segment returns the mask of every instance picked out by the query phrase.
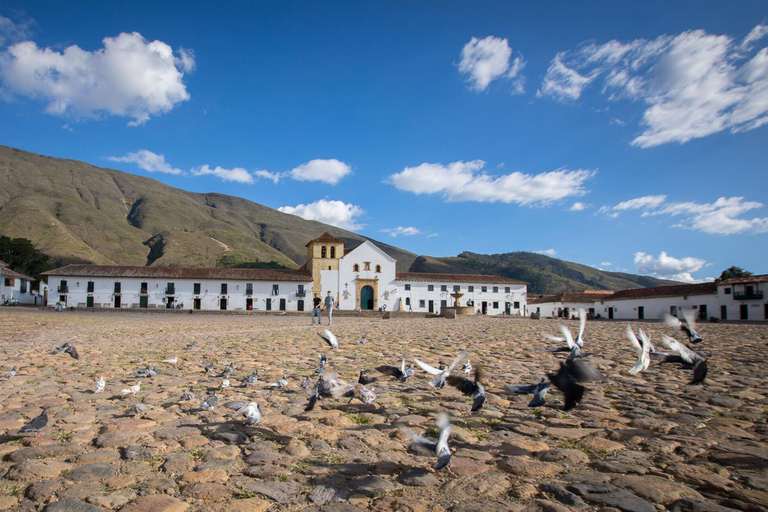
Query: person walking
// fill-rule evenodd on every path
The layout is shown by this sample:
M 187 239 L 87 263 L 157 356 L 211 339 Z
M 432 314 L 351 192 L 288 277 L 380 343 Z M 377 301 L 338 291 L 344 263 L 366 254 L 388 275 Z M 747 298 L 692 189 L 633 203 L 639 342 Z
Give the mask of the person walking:
M 328 291 L 325 300 L 324 299 L 325 308 L 328 318 L 328 326 L 332 325 L 332 315 L 335 303 L 330 291 Z
M 317 324 L 320 325 L 321 323 L 321 308 L 320 306 L 322 301 L 316 292 L 313 299 L 312 320 L 312 325 L 316 324 L 315 323 L 315 317 L 317 317 Z

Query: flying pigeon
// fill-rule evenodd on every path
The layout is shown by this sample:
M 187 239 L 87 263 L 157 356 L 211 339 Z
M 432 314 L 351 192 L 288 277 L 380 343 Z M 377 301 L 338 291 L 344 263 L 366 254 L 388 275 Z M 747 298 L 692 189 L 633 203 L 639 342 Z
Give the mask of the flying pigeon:
M 650 352 L 653 347 L 648 336 L 644 332 L 640 328 L 636 337 L 630 325 L 627 325 L 626 332 L 627 337 L 638 352 L 638 360 L 629 371 L 630 374 L 634 375 L 647 369 L 650 363 Z
M 95 388 L 95 393 L 101 393 L 104 391 L 106 382 L 102 375 L 100 377 L 96 383 Z
M 335 335 L 329 330 L 325 329 L 323 334 L 317 334 L 328 343 L 332 349 L 338 349 L 339 345 L 338 341 Z
M 318 354 L 319 363 L 319 367 L 314 371 L 314 376 L 318 376 L 323 374 L 327 362 L 327 358 L 326 355 L 322 354 Z
M 43 409 L 43 412 L 38 416 L 34 418 L 22 426 L 18 433 L 39 433 L 47 426 L 48 422 L 48 418 L 47 411 Z
M 665 323 L 672 328 L 678 329 L 685 333 L 688 337 L 689 342 L 695 344 L 704 341 L 695 328 L 695 317 L 692 311 L 688 310 L 682 310 L 684 321 L 682 321 L 677 318 L 670 315 L 665 315 Z
M 693 376 L 690 383 L 695 384 L 703 381 L 706 377 L 708 371 L 707 364 L 707 360 L 703 358 L 700 354 L 674 339 L 663 334 L 661 336 L 665 345 L 676 354 L 672 354 L 660 353 L 659 355 L 662 359 L 661 363 L 668 362 L 679 362 L 686 366 L 693 367 Z
M 407 381 L 408 377 L 413 376 L 415 372 L 411 363 L 406 369 L 405 363 L 405 359 L 403 359 L 400 368 L 390 365 L 383 365 L 376 368 L 377 371 L 385 375 L 389 375 L 394 377 L 398 379 L 403 382 Z
M 370 404 L 374 402 L 377 397 L 373 388 L 368 388 L 364 385 L 358 382 L 358 383 L 347 385 L 347 387 L 342 391 L 340 396 L 350 398 L 350 402 L 355 398 L 366 404 Z
M 68 354 L 74 359 L 79 360 L 80 358 L 79 354 L 74 346 L 70 344 L 64 350 L 64 352 Z
M 130 394 L 134 396 L 140 391 L 140 383 L 136 383 L 138 384 L 129 387 L 129 388 L 121 390 L 122 395 L 126 395 Z
M 53 349 L 51 352 L 52 355 L 57 355 L 67 349 L 70 345 L 67 341 L 66 343 L 65 343 L 61 346 Z
M 446 381 L 446 377 L 463 361 L 468 358 L 468 352 L 465 350 L 460 353 L 448 367 L 435 368 L 414 358 L 415 363 L 423 370 L 426 372 L 436 376 L 434 380 L 430 382 L 430 386 L 437 388 L 444 388 Z
M 305 408 L 305 411 L 312 411 L 317 401 L 323 397 L 339 396 L 345 384 L 345 383 L 337 381 L 338 378 L 336 372 L 329 372 L 319 376 L 319 377 L 312 389 L 308 404 Z
M 467 359 L 467 360 L 462 366 L 462 372 L 466 374 L 467 376 L 471 375 L 472 370 L 472 366 L 469 359 Z
M 481 381 L 483 374 L 482 368 L 478 367 L 475 371 L 474 381 L 464 377 L 456 376 L 448 376 L 446 379 L 447 384 L 457 388 L 462 394 L 473 397 L 473 402 L 471 412 L 475 412 L 482 408 L 485 400 L 485 391 Z
M 262 414 L 258 403 L 254 402 L 250 402 L 237 410 L 236 414 L 246 416 L 245 425 L 254 425 L 259 423 L 261 419 Z
M 583 308 L 579 310 L 579 321 L 580 323 L 578 336 L 574 339 L 570 330 L 566 325 L 561 324 L 559 327 L 563 336 L 561 337 L 546 335 L 547 338 L 552 340 L 561 342 L 565 341 L 567 343 L 567 347 L 562 347 L 546 350 L 549 352 L 571 352 L 570 356 L 572 359 L 579 356 L 580 351 L 583 347 L 583 335 L 586 323 L 586 313 Z
M 552 382 L 548 382 L 546 378 L 542 378 L 539 383 L 530 385 L 505 385 L 506 390 L 509 392 L 519 394 L 534 394 L 527 407 L 540 407 L 546 403 L 545 399 Z
M 13 368 L 4 374 L 5 377 L 9 379 L 13 378 L 17 373 L 17 368 L 15 365 Z
M 201 409 L 209 411 L 214 411 L 215 407 L 218 405 L 219 401 L 217 394 L 217 391 L 214 391 L 214 394 L 206 399 L 201 405 Z
M 378 377 L 368 377 L 366 376 L 364 371 L 362 369 L 359 374 L 358 381 L 359 384 L 363 385 L 367 385 L 372 383 L 378 380 Z
M 245 383 L 246 387 L 254 387 L 258 381 L 259 377 L 257 370 L 254 370 L 250 376 L 249 376 L 245 379 Z
M 190 387 L 190 390 L 183 393 L 180 399 L 180 401 L 190 401 L 195 400 L 196 396 L 194 392 L 193 391 L 193 387 Z
M 406 427 L 399 427 L 402 431 L 410 436 L 413 441 L 426 448 L 433 451 L 437 455 L 438 459 L 435 470 L 446 468 L 451 475 L 454 475 L 450 467 L 452 454 L 448 444 L 448 440 L 451 433 L 450 416 L 446 413 L 440 413 L 437 418 L 435 423 L 439 430 L 438 438 L 436 442 L 418 435 Z
M 581 382 L 595 382 L 604 380 L 603 375 L 594 367 L 582 359 L 575 359 L 570 361 L 560 362 L 560 368 L 558 372 L 548 374 L 549 379 L 565 396 L 564 410 L 569 410 L 575 407 L 582 399 L 585 389 Z

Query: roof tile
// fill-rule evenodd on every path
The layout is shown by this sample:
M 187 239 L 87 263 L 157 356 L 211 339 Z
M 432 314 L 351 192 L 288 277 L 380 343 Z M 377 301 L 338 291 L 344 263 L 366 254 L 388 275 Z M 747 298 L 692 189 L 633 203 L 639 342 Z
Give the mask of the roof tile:
M 191 268 L 169 267 L 125 266 L 93 265 L 75 264 L 44 272 L 43 275 L 54 276 L 100 277 L 166 278 L 171 279 L 218 279 L 268 281 L 288 281 L 311 282 L 312 278 L 308 273 L 295 270 L 257 269 L 239 268 Z

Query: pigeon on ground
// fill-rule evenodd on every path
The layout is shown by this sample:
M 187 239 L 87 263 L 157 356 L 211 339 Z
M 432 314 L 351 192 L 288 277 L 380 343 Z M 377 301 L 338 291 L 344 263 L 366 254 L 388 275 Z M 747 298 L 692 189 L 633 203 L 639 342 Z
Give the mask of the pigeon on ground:
M 383 365 L 376 368 L 377 371 L 385 375 L 389 375 L 394 377 L 398 379 L 403 382 L 406 382 L 409 377 L 413 376 L 415 372 L 411 363 L 406 369 L 405 360 L 403 358 L 400 368 L 390 365 Z
M 328 343 L 332 349 L 338 349 L 339 345 L 338 341 L 335 335 L 329 330 L 325 329 L 323 334 L 317 334 Z
M 185 348 L 188 350 L 194 349 L 196 344 L 196 342 L 194 341 L 189 343 L 188 343 Z
M 310 395 L 308 403 L 304 410 L 306 412 L 312 411 L 314 408 L 318 400 L 320 399 L 321 387 L 324 380 L 323 375 L 320 375 L 318 380 L 313 387 Z
M 549 379 L 565 396 L 565 401 L 563 410 L 569 410 L 575 407 L 582 399 L 585 389 L 581 384 L 583 382 L 596 382 L 604 380 L 603 375 L 594 367 L 582 359 L 575 359 L 570 361 L 560 362 L 560 368 L 558 372 L 548 374 Z
M 207 373 L 210 373 L 214 371 L 215 365 L 213 361 L 211 361 L 204 367 L 204 371 Z
M 423 370 L 428 373 L 437 377 L 429 383 L 431 386 L 437 388 L 444 388 L 446 381 L 446 379 L 455 368 L 466 359 L 468 358 L 468 352 L 464 349 L 447 368 L 441 364 L 442 368 L 435 368 L 414 358 L 415 363 Z
M 360 344 L 366 344 L 368 340 L 367 339 L 367 333 L 365 333 L 362 337 L 357 343 Z
M 142 401 L 136 404 L 131 408 L 129 412 L 135 416 L 144 414 L 149 411 L 149 406 L 146 402 L 147 396 L 145 395 L 142 400 Z
M 179 357 L 175 356 L 172 358 L 166 359 L 161 362 L 165 363 L 172 364 L 174 365 L 177 364 L 178 360 L 178 358 Z
M 74 346 L 70 344 L 64 350 L 64 352 L 68 354 L 74 359 L 79 360 L 80 358 L 79 354 Z
M 39 433 L 47 426 L 48 422 L 48 417 L 47 410 L 43 410 L 41 414 L 23 425 L 19 431 L 20 434 L 31 433 Z
M 154 377 L 157 373 L 157 367 L 152 367 L 154 368 L 145 367 L 147 368 L 141 368 L 136 371 L 135 379 L 136 378 L 149 378 Z
M 280 379 L 273 383 L 269 385 L 270 388 L 275 389 L 280 388 L 284 388 L 288 386 L 287 374 L 284 374 L 283 378 Z
M 667 362 L 678 362 L 688 367 L 693 367 L 693 376 L 690 384 L 696 384 L 701 382 L 705 379 L 708 372 L 707 361 L 702 355 L 674 339 L 663 334 L 661 336 L 662 340 L 667 347 L 676 354 L 659 353 L 658 356 L 662 358 L 662 363 Z
M 129 388 L 121 390 L 122 395 L 126 395 L 130 394 L 134 396 L 140 391 L 140 383 L 136 383 L 138 384 L 129 387 Z
M 633 375 L 644 371 L 649 367 L 650 361 L 650 352 L 653 347 L 648 336 L 644 332 L 641 328 L 640 328 L 636 337 L 630 325 L 627 325 L 626 331 L 626 335 L 638 353 L 638 360 L 628 372 Z
M 440 413 L 437 418 L 436 422 L 439 432 L 437 441 L 422 437 L 405 427 L 399 427 L 403 432 L 410 436 L 413 441 L 426 448 L 435 452 L 438 458 L 437 465 L 433 468 L 437 471 L 446 467 L 450 475 L 455 476 L 450 467 L 452 454 L 448 442 L 451 431 L 450 416 L 446 413 Z
M 5 377 L 9 379 L 10 379 L 16 376 L 17 372 L 17 368 L 15 365 L 13 368 L 4 374 Z
M 469 359 L 467 359 L 467 360 L 462 366 L 462 372 L 468 376 L 471 375 L 472 370 L 472 366 Z
M 234 370 L 234 368 L 233 363 L 230 363 L 223 371 L 218 377 L 222 377 L 226 378 L 230 376 Z
M 353 399 L 357 399 L 366 404 L 370 404 L 374 402 L 377 397 L 373 388 L 368 388 L 364 385 L 358 382 L 358 383 L 347 385 L 345 389 L 342 391 L 340 396 L 350 398 L 350 404 Z
M 246 378 L 245 381 L 245 386 L 248 387 L 254 387 L 258 381 L 259 377 L 257 370 L 254 370 L 251 375 Z
M 196 395 L 193 391 L 193 387 L 191 386 L 189 390 L 189 391 L 184 392 L 180 398 L 180 401 L 190 401 L 195 400 L 196 396 Z
M 456 376 L 448 376 L 446 379 L 447 384 L 457 388 L 462 394 L 473 397 L 473 404 L 470 412 L 475 412 L 481 409 L 485 400 L 485 391 L 481 381 L 483 374 L 482 368 L 478 367 L 475 371 L 474 381 L 464 377 Z
M 95 387 L 95 393 L 101 393 L 104 391 L 106 382 L 102 375 L 97 381 Z
M 539 383 L 531 385 L 505 385 L 505 389 L 509 392 L 517 394 L 534 394 L 527 407 L 540 407 L 546 403 L 546 396 L 551 385 L 551 382 L 548 382 L 546 378 L 542 378 Z
M 201 405 L 201 409 L 209 411 L 213 411 L 218 404 L 219 400 L 217 395 L 218 391 L 215 390 L 213 395 L 207 398 Z
M 696 330 L 695 316 L 693 312 L 689 310 L 682 310 L 684 321 L 679 320 L 679 319 L 668 314 L 665 317 L 665 323 L 672 328 L 678 329 L 685 333 L 688 337 L 689 342 L 694 344 L 702 342 L 703 340 Z
M 327 372 L 326 374 L 320 375 L 311 392 L 308 404 L 305 408 L 307 412 L 312 410 L 318 400 L 324 397 L 328 397 L 339 396 L 346 385 L 343 381 L 339 381 L 336 372 Z
M 378 380 L 378 377 L 368 377 L 365 375 L 365 371 L 361 370 L 359 374 L 358 381 L 359 384 L 363 385 L 367 385 L 372 383 Z
M 230 381 L 226 378 L 222 380 L 220 384 L 220 388 L 222 389 L 226 388 L 230 386 Z
M 245 425 L 254 425 L 259 423 L 261 419 L 262 414 L 258 403 L 254 402 L 250 402 L 245 405 L 237 410 L 235 414 L 246 416 Z
M 312 387 L 312 383 L 308 375 L 301 383 L 300 386 L 303 389 L 307 389 L 311 387 Z
M 314 376 L 318 376 L 322 375 L 325 369 L 327 361 L 327 356 L 323 354 L 318 354 L 319 363 L 319 367 L 314 371 Z

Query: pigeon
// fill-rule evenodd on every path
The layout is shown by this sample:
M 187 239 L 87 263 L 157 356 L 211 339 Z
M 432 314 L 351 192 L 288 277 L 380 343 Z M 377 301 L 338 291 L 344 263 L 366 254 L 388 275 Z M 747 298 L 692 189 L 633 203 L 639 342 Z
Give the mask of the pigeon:
M 338 349 L 339 345 L 338 341 L 335 335 L 329 330 L 325 329 L 323 334 L 317 334 L 328 343 L 332 349 Z
M 70 344 L 64 350 L 64 352 L 68 354 L 74 359 L 79 360 L 80 358 L 79 354 L 74 346 Z
M 636 337 L 630 325 L 627 325 L 626 332 L 627 337 L 638 352 L 638 360 L 628 372 L 633 375 L 644 371 L 649 367 L 650 361 L 650 352 L 653 347 L 648 336 L 644 332 L 640 328 Z
M 204 371 L 207 373 L 210 373 L 214 371 L 215 365 L 213 361 L 211 361 L 204 367 Z
M 106 382 L 102 375 L 100 377 L 96 383 L 95 388 L 95 393 L 101 393 L 104 391 Z
M 66 350 L 70 345 L 69 342 L 65 343 L 61 346 L 53 349 L 50 353 L 53 355 L 57 355 Z
M 20 434 L 27 433 L 39 433 L 47 426 L 48 422 L 48 417 L 47 410 L 43 410 L 41 414 L 24 424 L 19 431 Z
M 372 383 L 378 380 L 378 377 L 368 377 L 366 376 L 364 371 L 362 369 L 359 374 L 358 381 L 359 384 L 363 385 L 367 385 Z
M 214 394 L 206 399 L 201 405 L 201 409 L 209 411 L 214 411 L 215 407 L 218 405 L 219 401 L 217 394 L 218 392 L 214 390 Z
M 565 401 L 563 410 L 567 411 L 574 408 L 582 399 L 585 389 L 580 382 L 601 381 L 604 379 L 603 375 L 594 367 L 582 359 L 575 359 L 571 361 L 561 362 L 559 372 L 548 374 L 548 378 L 565 396 Z
M 319 376 L 323 374 L 327 361 L 327 357 L 323 354 L 319 354 L 318 356 L 319 362 L 319 366 L 314 372 L 314 376 Z
M 194 349 L 196 344 L 196 342 L 194 341 L 189 343 L 188 343 L 185 348 L 188 350 Z
M 446 383 L 456 388 L 465 395 L 473 397 L 473 404 L 470 412 L 475 412 L 481 409 L 485 400 L 485 391 L 481 381 L 483 374 L 482 368 L 478 367 L 475 371 L 474 381 L 464 377 L 456 376 L 448 376 L 446 379 Z
M 121 390 L 122 395 L 126 395 L 130 394 L 134 396 L 140 391 L 140 383 L 136 383 L 138 384 L 129 387 L 129 388 Z
M 303 389 L 307 389 L 311 387 L 312 387 L 312 383 L 308 375 L 301 383 L 300 386 Z
M 134 415 L 142 415 L 149 411 L 149 405 L 145 403 L 147 398 L 145 394 L 142 401 L 136 404 L 131 408 L 129 412 Z
M 222 389 L 226 388 L 230 386 L 230 381 L 226 378 L 222 380 L 220 384 L 220 388 Z
M 237 410 L 235 414 L 246 416 L 245 425 L 254 425 L 259 423 L 261 419 L 262 414 L 258 403 L 254 402 L 250 402 Z
M 368 388 L 364 385 L 358 382 L 347 386 L 340 396 L 350 398 L 350 403 L 355 398 L 366 404 L 370 404 L 374 402 L 377 397 L 373 388 Z
M 702 338 L 695 329 L 695 318 L 693 312 L 689 310 L 682 310 L 684 321 L 682 321 L 677 318 L 670 315 L 665 315 L 665 323 L 672 328 L 678 329 L 685 333 L 688 337 L 689 342 L 695 344 L 702 342 Z
M 164 363 L 173 364 L 173 365 L 177 364 L 178 360 L 178 357 L 175 356 L 172 358 L 161 361 Z
M 269 387 L 274 389 L 279 388 L 284 388 L 288 385 L 287 374 L 284 374 L 283 378 L 280 379 L 273 383 L 269 385 Z
M 313 387 L 310 395 L 308 403 L 304 410 L 306 412 L 312 411 L 314 408 L 318 399 L 320 398 L 320 392 L 322 384 L 321 383 L 325 380 L 321 374 L 318 380 Z
M 546 403 L 545 399 L 552 382 L 548 382 L 546 378 L 542 378 L 539 383 L 530 385 L 505 385 L 505 389 L 509 392 L 517 394 L 533 394 L 533 397 L 527 407 L 540 407 Z
M 450 416 L 446 413 L 440 413 L 437 418 L 435 423 L 439 430 L 437 442 L 423 437 L 404 427 L 399 427 L 403 432 L 409 435 L 414 442 L 430 450 L 434 451 L 438 458 L 437 465 L 433 468 L 436 470 L 446 468 L 451 475 L 455 476 L 450 467 L 452 454 L 448 442 L 451 431 Z
M 136 373 L 135 378 L 149 378 L 154 377 L 157 373 L 157 367 L 154 367 L 151 369 L 148 367 L 144 368 L 142 368 L 138 369 Z
M 190 390 L 183 393 L 180 399 L 180 401 L 190 401 L 195 400 L 196 396 L 194 392 L 193 391 L 193 387 L 190 387 Z
M 15 365 L 13 368 L 4 374 L 5 377 L 9 379 L 10 379 L 16 376 L 17 372 L 17 368 Z
M 467 376 L 471 375 L 472 370 L 472 366 L 469 359 L 467 359 L 467 360 L 462 366 L 462 372 L 466 374 Z
M 368 334 L 366 332 L 362 337 L 357 343 L 360 344 L 366 344 L 368 340 L 367 339 Z
M 327 397 L 340 396 L 346 389 L 346 383 L 338 381 L 336 372 L 329 372 L 319 376 L 318 380 L 313 387 L 310 396 L 308 404 L 305 408 L 307 412 L 312 410 L 316 404 L 317 401 L 323 397 Z
M 579 310 L 579 318 L 580 324 L 578 336 L 574 339 L 570 330 L 566 325 L 561 324 L 559 327 L 563 336 L 561 337 L 546 335 L 547 338 L 552 340 L 561 342 L 565 341 L 567 343 L 567 347 L 562 347 L 546 350 L 549 352 L 572 352 L 569 356 L 572 360 L 578 357 L 583 346 L 583 335 L 586 323 L 586 313 L 583 308 Z
M 218 377 L 222 377 L 226 378 L 230 376 L 234 370 L 234 368 L 233 363 L 230 363 L 223 371 Z
M 389 375 L 394 377 L 398 379 L 403 382 L 407 381 L 408 377 L 413 376 L 415 372 L 411 363 L 406 369 L 405 363 L 405 359 L 403 359 L 400 368 L 390 365 L 383 365 L 376 368 L 377 371 L 385 375 Z
M 252 374 L 245 379 L 245 386 L 248 387 L 254 387 L 258 381 L 259 377 L 257 370 L 254 370 Z
M 430 382 L 430 385 L 435 388 L 444 388 L 446 381 L 446 377 L 461 363 L 468 358 L 468 352 L 464 349 L 453 361 L 449 367 L 443 367 L 442 363 L 440 368 L 435 368 L 414 358 L 415 363 L 423 370 L 426 372 L 436 376 L 434 380 Z
M 708 371 L 707 364 L 707 360 L 703 358 L 700 354 L 674 339 L 663 334 L 660 336 L 665 345 L 676 354 L 672 354 L 660 353 L 659 355 L 662 359 L 661 363 L 668 362 L 678 362 L 689 367 L 693 367 L 693 376 L 690 384 L 696 384 L 702 382 L 705 378 Z

